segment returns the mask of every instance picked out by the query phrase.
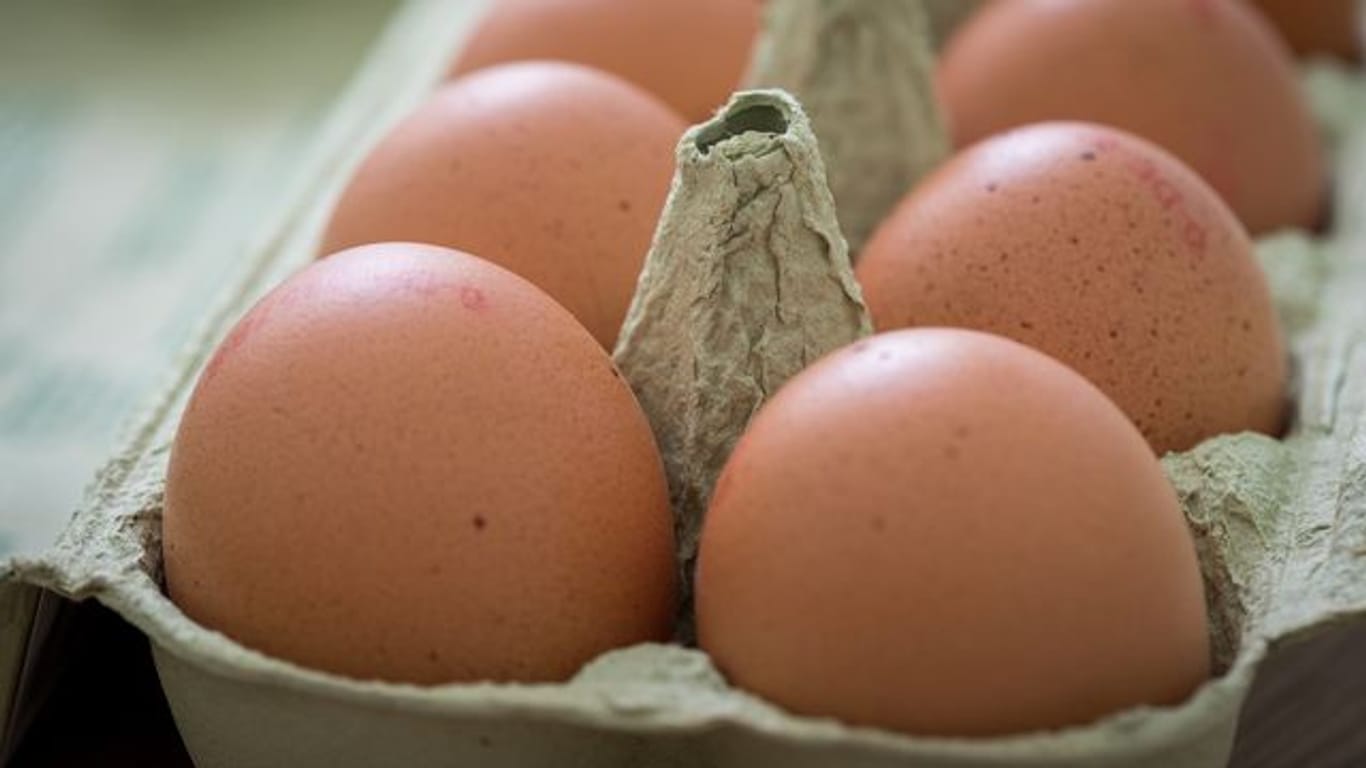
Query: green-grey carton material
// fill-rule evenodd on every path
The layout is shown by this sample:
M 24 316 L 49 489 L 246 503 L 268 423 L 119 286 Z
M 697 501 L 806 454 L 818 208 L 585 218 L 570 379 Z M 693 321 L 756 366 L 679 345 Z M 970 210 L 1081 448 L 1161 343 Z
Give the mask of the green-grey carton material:
M 1335 228 L 1328 237 L 1289 233 L 1261 240 L 1259 248 L 1295 358 L 1293 427 L 1282 440 L 1249 434 L 1220 437 L 1163 460 L 1196 536 L 1209 600 L 1217 675 L 1180 706 L 1129 710 L 1084 727 L 980 740 L 919 738 L 794 715 L 727 685 L 702 652 L 676 645 L 644 645 L 604 654 L 566 684 L 468 684 L 423 687 L 347 679 L 267 657 L 190 621 L 164 596 L 160 583 L 160 515 L 166 458 L 179 411 L 212 344 L 261 290 L 310 258 L 319 223 L 360 149 L 434 83 L 474 4 L 414 1 L 404 6 L 320 143 L 316 185 L 300 192 L 300 207 L 281 214 L 161 402 L 93 486 L 88 501 L 53 548 L 41 556 L 0 562 L 0 716 L 9 705 L 29 646 L 38 641 L 37 590 L 75 600 L 98 599 L 146 634 L 178 726 L 197 766 L 248 766 L 738 766 L 1220 766 L 1228 760 L 1240 708 L 1269 649 L 1330 625 L 1366 619 L 1366 300 L 1366 84 L 1359 75 L 1319 64 L 1305 78 L 1337 165 Z M 797 184 L 798 196 L 778 194 L 770 212 L 807 240 L 806 258 L 836 265 L 844 244 L 827 211 L 829 195 L 802 110 L 780 92 L 741 95 L 720 117 L 684 138 L 679 158 L 699 163 L 703 147 L 754 166 L 752 184 Z M 851 309 L 852 332 L 861 334 L 857 295 L 837 269 L 810 283 Z M 735 129 L 737 115 L 758 103 L 785 116 Z M 668 231 L 694 232 L 676 221 L 657 236 L 651 263 L 671 248 Z M 681 173 L 671 197 L 698 206 L 705 197 L 688 193 Z M 775 151 L 799 166 L 797 173 L 774 172 Z

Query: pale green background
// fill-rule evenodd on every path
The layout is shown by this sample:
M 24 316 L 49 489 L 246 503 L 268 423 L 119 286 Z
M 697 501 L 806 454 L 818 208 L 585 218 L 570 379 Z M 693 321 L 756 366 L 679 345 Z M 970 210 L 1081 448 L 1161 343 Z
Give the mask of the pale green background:
M 81 499 L 83 488 L 116 445 L 120 432 L 160 385 L 177 353 L 193 336 L 218 291 L 285 192 L 330 106 L 397 2 L 393 0 L 258 2 L 173 2 L 169 0 L 0 0 L 0 553 L 37 550 L 51 543 Z

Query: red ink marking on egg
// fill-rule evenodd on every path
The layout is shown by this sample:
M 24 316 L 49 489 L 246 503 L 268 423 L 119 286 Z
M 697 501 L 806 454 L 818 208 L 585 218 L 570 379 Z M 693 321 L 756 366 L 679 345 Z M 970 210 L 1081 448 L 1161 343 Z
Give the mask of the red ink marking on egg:
M 448 286 L 445 282 L 431 275 L 416 272 L 402 276 L 402 287 L 412 293 L 425 298 L 431 298 L 439 295 Z
M 1217 11 L 1213 0 L 1189 0 L 1189 6 L 1200 22 L 1206 25 L 1213 25 L 1217 20 Z
M 1188 218 L 1185 222 L 1183 229 L 1183 238 L 1187 245 L 1199 253 L 1204 253 L 1207 247 L 1208 235 L 1206 228 L 1193 219 Z
M 236 354 L 251 331 L 250 327 L 254 323 L 248 318 L 236 325 L 215 351 L 209 360 L 201 376 L 200 384 L 205 385 L 214 379 L 220 372 L 225 362 Z
M 1091 138 L 1092 145 L 1098 150 L 1103 150 L 1107 151 L 1116 149 L 1118 146 L 1118 142 L 1113 136 L 1106 134 L 1093 134 Z
M 1175 207 L 1182 206 L 1183 200 L 1180 191 L 1168 179 L 1157 177 L 1151 181 L 1152 190 L 1155 197 L 1164 210 L 1170 210 Z
M 1153 161 L 1147 158 L 1136 157 L 1129 160 L 1125 165 L 1141 180 L 1147 182 L 1154 178 L 1157 174 L 1157 170 Z
M 201 384 L 206 384 L 217 376 L 226 362 L 238 354 L 247 341 L 256 335 L 277 308 L 295 303 L 300 292 L 287 282 L 269 294 L 243 316 L 219 345 L 207 363 L 201 377 Z
M 1195 251 L 1202 253 L 1206 250 L 1208 235 L 1206 229 L 1190 211 L 1189 204 L 1179 186 L 1162 172 L 1152 160 L 1147 158 L 1133 158 L 1124 164 L 1147 189 L 1153 198 L 1164 211 L 1176 214 L 1180 221 L 1181 235 L 1184 242 Z
M 461 304 L 467 309 L 474 311 L 479 311 L 483 309 L 487 306 L 487 300 L 484 294 L 480 289 L 468 285 L 460 287 L 459 294 Z

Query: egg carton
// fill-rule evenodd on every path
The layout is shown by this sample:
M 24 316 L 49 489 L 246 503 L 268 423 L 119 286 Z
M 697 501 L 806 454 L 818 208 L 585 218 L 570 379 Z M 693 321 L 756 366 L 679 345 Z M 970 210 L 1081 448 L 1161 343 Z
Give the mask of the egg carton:
M 166 393 L 94 483 L 84 506 L 54 546 L 43 555 L 0 563 L 0 723 L 20 677 L 28 637 L 41 637 L 52 606 L 97 600 L 145 634 L 180 733 L 199 768 L 222 766 L 747 766 L 971 767 L 976 766 L 1220 767 L 1229 759 L 1241 707 L 1270 650 L 1336 624 L 1366 620 L 1366 301 L 1366 84 L 1360 75 L 1320 64 L 1306 70 L 1305 83 L 1336 160 L 1335 224 L 1330 235 L 1281 234 L 1257 244 L 1295 360 L 1293 426 L 1283 440 L 1248 434 L 1217 437 L 1163 461 L 1196 537 L 1208 598 L 1217 674 L 1180 706 L 1135 708 L 1082 727 L 986 739 L 921 738 L 795 715 L 728 685 L 703 652 L 680 645 L 643 645 L 605 653 L 564 684 L 459 684 L 425 687 L 348 679 L 265 656 L 187 619 L 166 597 L 161 586 L 160 526 L 165 469 L 178 415 L 214 343 L 261 292 L 311 259 L 321 224 L 362 151 L 432 88 L 480 3 L 409 0 L 397 14 L 319 141 L 313 178 L 270 226 L 191 353 L 181 362 Z M 804 233 L 809 264 L 839 265 L 844 245 L 809 122 L 798 104 L 780 91 L 742 95 L 680 145 L 681 170 L 654 249 L 708 232 L 687 228 L 686 208 L 722 204 L 742 184 L 788 184 L 802 204 L 777 223 Z M 626 335 L 651 335 L 640 319 L 650 286 L 666 269 L 653 253 Z M 810 282 L 814 297 L 848 307 L 849 294 L 836 269 L 832 280 Z M 723 171 L 726 163 L 747 163 L 748 181 Z M 903 167 L 913 177 L 927 164 L 918 160 Z M 627 351 L 617 355 L 624 369 L 633 364 Z M 826 117 L 812 109 L 818 134 Z

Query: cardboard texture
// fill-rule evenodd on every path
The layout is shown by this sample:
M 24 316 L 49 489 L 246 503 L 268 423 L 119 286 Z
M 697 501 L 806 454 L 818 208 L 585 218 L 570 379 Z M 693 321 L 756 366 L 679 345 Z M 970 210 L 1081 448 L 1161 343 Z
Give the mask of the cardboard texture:
M 934 95 L 932 31 L 926 5 L 919 3 L 890 3 L 877 0 L 816 0 L 770 4 L 747 81 L 754 87 L 783 88 L 798 97 L 814 128 L 838 211 L 839 222 L 855 260 L 865 242 L 909 188 L 950 154 L 950 142 Z
M 690 129 L 679 142 L 677 173 L 616 348 L 615 360 L 652 424 L 668 475 L 684 595 L 688 595 L 703 515 L 716 478 L 750 417 L 787 379 L 824 354 L 872 332 L 838 223 L 815 137 L 798 103 L 783 91 L 749 91 L 736 95 L 714 120 Z
M 270 229 L 159 405 L 94 486 L 87 503 L 54 547 L 42 555 L 0 563 L 0 613 L 7 635 L 0 654 L 0 708 L 10 697 L 17 655 L 9 629 L 27 630 L 31 584 L 72 600 L 97 599 L 146 634 L 185 744 L 200 767 L 281 765 L 341 768 L 382 764 L 416 766 L 819 766 L 949 768 L 1056 766 L 1211 768 L 1227 763 L 1242 702 L 1269 649 L 1325 627 L 1366 618 L 1366 301 L 1366 84 L 1360 75 L 1319 64 L 1305 76 L 1315 108 L 1337 156 L 1336 226 L 1325 238 L 1288 233 L 1258 244 L 1296 360 L 1292 430 L 1282 441 L 1254 435 L 1221 436 L 1164 461 L 1197 538 L 1211 608 L 1217 675 L 1179 707 L 1128 710 L 1086 727 L 981 740 L 918 738 L 792 715 L 726 684 L 702 652 L 675 645 L 642 645 L 605 654 L 565 684 L 411 686 L 345 679 L 267 657 L 187 620 L 161 592 L 160 532 L 161 492 L 169 444 L 181 406 L 214 342 L 262 290 L 310 258 L 318 227 L 347 172 L 371 140 L 436 82 L 473 6 L 411 1 L 394 21 L 319 145 L 315 183 Z M 731 251 L 748 283 L 795 279 L 830 312 L 815 347 L 785 354 L 805 356 L 867 331 L 857 288 L 850 279 L 820 162 L 797 104 L 778 92 L 742 95 L 724 115 L 686 136 L 680 150 L 680 170 L 618 357 L 628 375 L 652 344 L 671 354 L 697 354 L 687 330 L 718 319 L 672 309 L 660 279 L 684 295 L 714 285 L 721 251 L 687 250 L 680 241 L 726 242 L 727 227 L 769 226 L 795 249 L 742 245 Z M 681 473 L 689 493 L 703 494 L 738 420 L 712 425 L 695 474 Z M 716 384 L 709 375 L 659 388 L 660 402 L 688 402 L 697 388 Z M 741 419 L 792 371 L 774 368 L 770 383 L 748 389 Z M 648 401 L 652 376 L 637 372 L 633 383 Z M 723 349 L 718 374 L 738 369 Z M 753 192 L 775 204 L 740 205 Z M 786 344 L 785 329 L 774 326 L 774 342 Z

